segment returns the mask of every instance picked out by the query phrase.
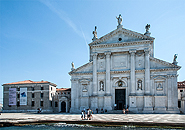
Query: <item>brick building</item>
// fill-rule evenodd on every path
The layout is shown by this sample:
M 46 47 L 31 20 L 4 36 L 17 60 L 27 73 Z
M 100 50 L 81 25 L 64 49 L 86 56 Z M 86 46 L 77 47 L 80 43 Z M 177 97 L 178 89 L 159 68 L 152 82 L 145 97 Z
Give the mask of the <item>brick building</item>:
M 53 112 L 53 105 L 52 98 L 54 94 L 55 96 L 56 90 L 56 84 L 46 81 L 36 81 L 26 80 L 24 81 L 16 82 L 3 84 L 3 111 L 6 112 L 32 112 L 37 111 L 37 108 L 42 108 L 43 112 Z
M 56 93 L 53 97 L 54 104 L 53 109 L 55 113 L 62 112 L 70 112 L 71 102 L 71 88 L 57 88 L 56 91 Z

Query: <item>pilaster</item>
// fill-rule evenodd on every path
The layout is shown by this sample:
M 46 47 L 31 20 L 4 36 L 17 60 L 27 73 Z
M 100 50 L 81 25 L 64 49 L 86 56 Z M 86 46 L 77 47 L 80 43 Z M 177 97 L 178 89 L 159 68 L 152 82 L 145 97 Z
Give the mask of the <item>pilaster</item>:
M 168 110 L 172 110 L 172 84 L 171 86 L 172 80 L 171 82 L 172 78 L 171 80 L 171 75 L 168 75 L 167 83 L 168 89 L 167 88 L 168 92 L 167 100 L 168 102 Z
M 93 53 L 93 96 L 97 95 L 97 53 Z
M 77 87 L 77 83 L 78 79 L 71 79 L 71 106 L 70 113 L 76 113 L 78 110 L 79 103 L 78 102 L 79 98 L 78 100 L 79 97 L 77 95 L 78 91 Z
M 130 50 L 129 51 L 129 52 L 131 56 L 131 65 L 130 70 L 131 70 L 130 74 L 131 84 L 131 90 L 130 95 L 135 95 L 135 88 L 136 90 L 135 83 L 135 57 L 136 49 L 132 49 Z
M 111 52 L 105 52 L 106 58 L 106 86 L 105 91 L 106 89 L 106 95 L 110 95 L 110 58 Z
M 149 95 L 150 93 L 150 62 L 149 58 L 150 56 L 150 52 L 149 48 L 145 48 L 144 53 L 145 51 L 145 95 Z

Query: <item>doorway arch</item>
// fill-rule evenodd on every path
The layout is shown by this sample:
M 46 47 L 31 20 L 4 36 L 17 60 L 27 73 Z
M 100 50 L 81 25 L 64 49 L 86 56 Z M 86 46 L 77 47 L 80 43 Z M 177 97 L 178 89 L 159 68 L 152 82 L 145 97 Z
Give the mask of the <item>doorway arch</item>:
M 66 112 L 66 103 L 67 102 L 63 101 L 61 103 L 61 112 Z

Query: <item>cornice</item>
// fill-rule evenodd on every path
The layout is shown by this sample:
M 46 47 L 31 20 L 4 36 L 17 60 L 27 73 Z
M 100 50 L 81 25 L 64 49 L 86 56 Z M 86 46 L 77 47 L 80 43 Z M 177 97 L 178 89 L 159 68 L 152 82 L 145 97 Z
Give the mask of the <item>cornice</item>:
M 164 68 L 162 69 L 150 69 L 151 73 L 153 71 L 168 71 L 173 70 L 178 71 L 180 69 L 178 68 Z
M 90 72 L 73 72 L 69 75 L 73 76 L 78 75 L 92 75 L 94 73 Z
M 132 31 L 124 28 L 120 28 L 118 29 L 117 29 L 109 33 L 94 41 L 89 44 L 89 46 L 94 45 L 95 45 L 104 41 L 120 33 L 124 34 L 125 35 L 130 36 L 144 40 L 146 39 L 150 40 L 154 40 L 155 38 L 148 36 L 147 36 L 143 34 Z
M 130 73 L 130 70 L 120 71 L 114 71 L 112 69 L 110 73 L 112 74 L 125 73 Z
M 179 70 L 181 67 L 173 64 L 159 59 L 152 57 L 150 57 L 150 60 L 153 61 L 161 63 L 161 64 L 173 67 L 175 67 L 172 69 Z M 171 69 L 171 68 L 170 67 L 170 69 Z
M 97 72 L 97 74 L 106 74 L 106 71 L 101 71 L 103 72 Z
M 74 72 L 76 75 L 76 71 L 78 73 L 77 71 L 93 63 L 93 61 L 91 61 L 81 66 L 76 69 L 73 70 L 68 73 L 70 75 L 72 75 Z
M 153 43 L 153 41 L 147 40 L 144 40 L 140 41 L 136 41 L 126 42 L 116 43 L 102 44 L 97 44 L 90 47 L 92 48 L 102 48 L 113 47 L 128 46 L 133 45 L 148 44 Z

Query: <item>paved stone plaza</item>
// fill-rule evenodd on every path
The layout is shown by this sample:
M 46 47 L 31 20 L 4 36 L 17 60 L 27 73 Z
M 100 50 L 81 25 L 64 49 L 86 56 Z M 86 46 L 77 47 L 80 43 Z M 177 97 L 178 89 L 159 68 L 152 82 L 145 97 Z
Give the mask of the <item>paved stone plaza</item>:
M 2 113 L 2 115 L 0 115 L 0 122 L 1 126 L 6 126 L 5 124 L 15 125 L 17 124 L 21 124 L 40 123 L 56 123 L 61 122 L 70 123 L 75 124 L 73 123 L 80 124 L 106 124 L 115 125 L 113 124 L 120 125 L 145 125 L 170 126 L 178 126 L 185 127 L 185 115 L 183 114 L 93 114 L 93 119 L 91 120 L 82 120 L 80 114 L 61 114 L 63 113 L 57 114 L 46 114 L 28 113 Z

